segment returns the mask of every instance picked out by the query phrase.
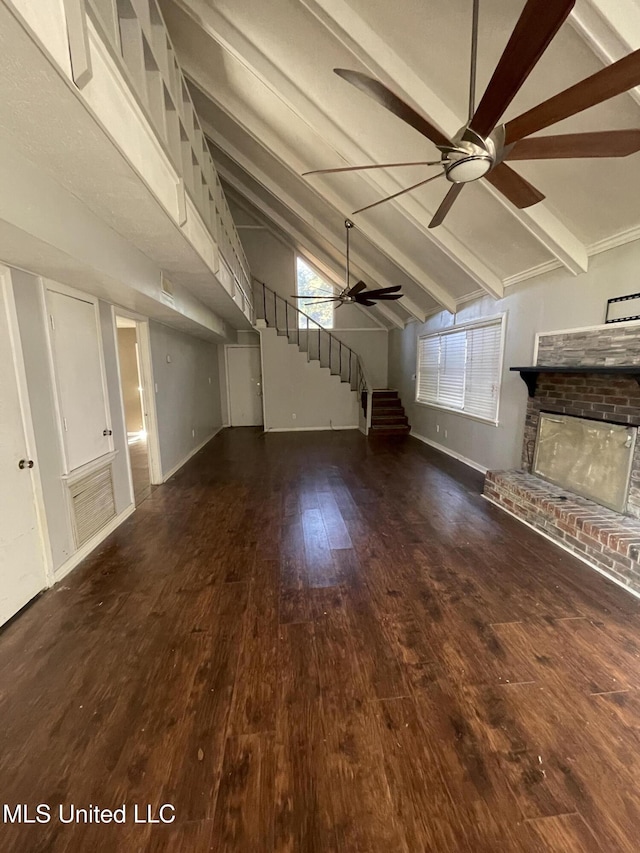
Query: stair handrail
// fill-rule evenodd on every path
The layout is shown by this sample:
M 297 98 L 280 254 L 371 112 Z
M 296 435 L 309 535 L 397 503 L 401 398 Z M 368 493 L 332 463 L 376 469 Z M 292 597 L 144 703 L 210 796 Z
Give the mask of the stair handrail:
M 280 295 L 258 278 L 252 276 L 253 282 L 262 288 L 262 298 L 261 303 L 263 307 L 265 323 L 267 321 L 267 292 L 269 295 L 269 299 L 273 298 L 275 324 L 278 329 L 277 305 L 279 300 L 285 304 L 285 327 L 287 335 L 289 335 L 288 312 L 289 308 L 306 318 L 307 322 L 306 332 L 309 332 L 309 323 L 316 327 L 319 332 L 323 332 L 327 335 L 330 342 L 335 341 L 338 346 L 340 365 L 339 372 L 341 376 L 341 357 L 342 349 L 346 349 L 349 354 L 349 380 L 351 384 L 351 363 L 354 358 L 356 367 L 356 389 L 360 397 L 365 391 L 367 395 L 366 430 L 370 425 L 370 407 L 373 388 L 369 380 L 359 355 L 351 348 L 298 307 Z M 254 300 L 254 307 L 257 313 L 258 300 Z M 331 342 L 329 348 L 329 361 L 331 365 Z M 298 344 L 300 328 L 296 322 L 296 328 L 298 335 Z M 318 360 L 320 360 L 320 347 L 318 343 Z

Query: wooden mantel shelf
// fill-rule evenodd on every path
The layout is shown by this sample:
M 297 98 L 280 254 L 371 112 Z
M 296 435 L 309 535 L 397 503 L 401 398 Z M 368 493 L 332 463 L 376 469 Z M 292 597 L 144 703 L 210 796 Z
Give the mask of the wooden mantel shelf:
M 622 365 L 618 366 L 612 365 L 607 366 L 597 365 L 565 366 L 555 366 L 539 365 L 537 366 L 511 367 L 510 370 L 519 372 L 528 389 L 529 397 L 534 397 L 536 391 L 538 376 L 543 373 L 570 374 L 594 374 L 623 375 L 632 377 L 640 384 L 640 365 Z

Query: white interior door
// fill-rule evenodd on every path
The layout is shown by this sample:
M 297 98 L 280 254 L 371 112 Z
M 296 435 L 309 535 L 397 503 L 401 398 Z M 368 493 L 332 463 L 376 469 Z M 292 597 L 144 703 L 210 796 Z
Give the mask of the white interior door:
M 231 426 L 254 426 L 263 424 L 261 360 L 259 347 L 229 346 L 226 351 L 227 357 L 230 421 Z
M 55 377 L 68 473 L 109 452 L 112 446 L 109 434 L 109 416 L 106 399 L 101 347 L 95 303 L 52 290 L 47 290 L 47 304 L 50 317 L 50 332 L 52 344 Z
M 0 278 L 0 542 L 0 625 L 4 623 L 46 586 L 45 563 L 36 507 L 34 487 L 34 470 L 28 463 L 33 462 L 26 436 L 16 368 L 21 367 L 22 354 L 12 336 L 13 330 L 9 320 L 12 298 L 8 283 Z

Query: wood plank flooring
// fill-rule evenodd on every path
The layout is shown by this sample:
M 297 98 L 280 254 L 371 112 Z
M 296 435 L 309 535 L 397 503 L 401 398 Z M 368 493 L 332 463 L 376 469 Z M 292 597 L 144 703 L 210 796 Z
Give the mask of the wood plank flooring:
M 449 853 L 634 851 L 640 849 L 640 602 L 481 499 L 482 477 L 411 439 L 366 439 L 352 432 L 265 435 L 254 429 L 224 430 L 165 486 L 155 489 L 131 517 L 79 569 L 35 602 L 0 634 L 0 779 L 3 804 L 50 804 L 53 817 L 48 824 L 0 824 L 0 849 L 5 853 L 146 851 L 252 853 Z M 126 804 L 126 824 L 60 824 L 57 805 L 111 809 Z M 157 809 L 166 802 L 175 808 L 176 821 L 168 825 L 133 823 L 132 807 Z

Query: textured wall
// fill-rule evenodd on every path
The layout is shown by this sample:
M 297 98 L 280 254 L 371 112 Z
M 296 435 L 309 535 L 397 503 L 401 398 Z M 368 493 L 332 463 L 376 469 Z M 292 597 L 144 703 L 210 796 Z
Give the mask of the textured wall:
M 539 340 L 537 361 L 538 365 L 570 366 L 579 365 L 599 365 L 599 366 L 640 364 L 640 324 L 625 326 L 611 325 L 604 329 L 596 329 L 540 336 Z

